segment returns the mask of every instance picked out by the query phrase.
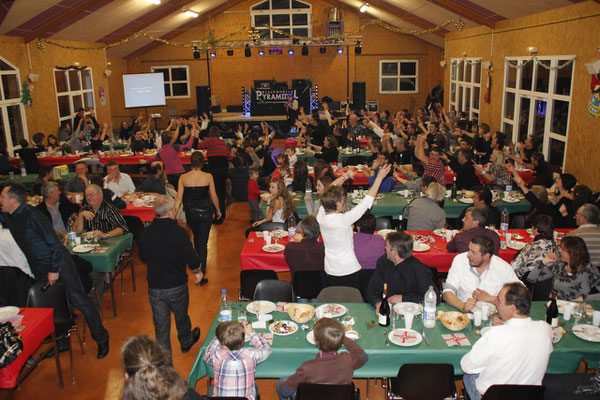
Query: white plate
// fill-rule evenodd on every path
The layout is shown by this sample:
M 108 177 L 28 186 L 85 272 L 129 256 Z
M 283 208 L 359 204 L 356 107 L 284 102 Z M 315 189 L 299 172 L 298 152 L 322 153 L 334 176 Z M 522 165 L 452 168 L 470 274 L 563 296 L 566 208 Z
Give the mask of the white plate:
M 288 232 L 282 229 L 278 229 L 270 232 L 270 236 L 273 237 L 280 239 L 285 237 L 288 236 Z
M 306 340 L 311 344 L 314 345 L 316 345 L 314 338 L 314 331 L 311 330 L 306 336 Z
M 584 324 L 573 325 L 572 331 L 574 335 L 584 340 L 594 342 L 600 342 L 600 328 L 592 325 Z
M 421 305 L 416 303 L 410 302 L 401 302 L 403 303 L 398 303 L 394 305 L 394 311 L 399 314 L 403 315 L 407 314 L 418 315 L 422 313 L 423 309 Z
M 273 253 L 275 253 L 283 251 L 285 248 L 285 246 L 280 244 L 272 244 L 270 245 L 266 245 L 262 247 L 262 250 L 266 252 Z
M 382 229 L 377 232 L 377 234 L 381 236 L 385 239 L 389 233 L 395 232 L 395 230 L 393 229 Z
M 516 198 L 511 198 L 513 197 L 507 198 L 505 197 L 500 200 L 502 201 L 510 203 L 515 203 L 520 202 L 520 199 Z
M 317 315 L 324 315 L 326 314 L 331 315 L 331 318 L 337 318 L 342 316 L 347 313 L 347 309 L 344 305 L 333 303 L 328 304 L 324 304 L 318 307 L 317 308 Z
M 4 307 L 0 308 L 0 322 L 2 322 L 6 321 L 19 314 L 20 310 L 19 307 L 9 306 Z
M 446 235 L 447 229 L 437 229 L 433 231 L 433 234 L 444 237 Z
M 521 240 L 525 238 L 521 235 L 517 233 L 513 233 L 512 235 L 512 239 L 517 240 Z
M 510 241 L 507 243 L 507 247 L 508 247 L 515 250 L 520 250 L 526 246 L 526 243 L 524 242 L 514 241 Z
M 486 305 L 488 306 L 488 316 L 491 315 L 493 315 L 496 311 L 496 307 L 493 303 L 481 301 L 478 301 L 473 309 L 482 309 L 483 306 Z
M 268 314 L 276 310 L 276 305 L 269 301 L 253 301 L 246 306 L 247 311 L 253 314 Z
M 569 301 L 563 300 L 558 300 L 557 298 L 557 304 L 559 313 L 564 313 L 564 306 L 569 303 Z M 549 301 L 546 303 L 546 307 L 549 307 L 551 302 L 552 301 Z
M 348 338 L 356 341 L 356 340 L 360 339 L 361 335 L 357 331 L 353 330 L 351 330 L 345 332 L 345 336 L 348 337 Z
M 418 332 L 413 330 L 401 329 L 397 329 L 389 332 L 388 337 L 389 341 L 396 345 L 406 347 L 415 346 L 419 344 L 422 340 L 422 335 Z
M 415 241 L 413 243 L 413 251 L 420 252 L 424 252 L 430 250 L 430 246 L 427 244 Z
M 471 204 L 473 203 L 473 199 L 471 198 L 460 198 L 459 201 L 466 204 Z
M 278 320 L 280 321 L 276 321 L 269 325 L 269 331 L 275 335 L 282 336 L 288 336 L 298 331 L 298 326 L 295 322 L 288 320 Z M 287 327 L 287 331 L 277 330 L 276 325 L 286 326 Z
M 86 253 L 91 251 L 95 248 L 94 247 L 93 245 L 85 244 L 86 245 L 81 245 L 73 247 L 72 250 L 73 252 L 78 253 Z
M 530 235 L 534 234 L 533 233 L 532 228 L 529 228 L 525 231 Z

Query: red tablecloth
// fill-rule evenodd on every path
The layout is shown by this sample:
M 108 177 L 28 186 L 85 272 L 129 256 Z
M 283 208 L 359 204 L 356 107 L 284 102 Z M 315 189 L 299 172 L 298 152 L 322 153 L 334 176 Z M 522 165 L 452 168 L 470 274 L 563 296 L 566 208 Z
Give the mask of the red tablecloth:
M 102 157 L 98 157 L 97 154 L 92 157 L 97 157 L 100 163 L 104 165 L 111 161 L 115 161 L 119 164 L 126 164 L 128 165 L 139 164 L 141 160 L 148 160 L 154 156 L 149 156 L 140 154 L 123 156 L 113 155 Z M 38 158 L 39 165 L 68 165 L 79 161 L 82 157 L 74 155 L 72 156 L 49 156 L 42 158 Z M 184 153 L 180 153 L 180 157 L 183 164 L 190 164 L 190 155 L 185 155 Z M 18 167 L 21 159 L 17 158 L 10 159 L 11 164 Z M 87 158 L 88 154 L 82 155 Z
M 48 337 L 54 330 L 53 309 L 45 308 L 26 308 L 22 313 L 24 317 L 22 323 L 25 328 L 19 333 L 23 339 L 24 347 L 22 352 L 17 359 L 8 366 L 0 370 L 0 388 L 5 389 L 10 389 L 16 387 L 19 373 L 24 364 L 37 349 L 46 337 Z
M 285 261 L 283 255 L 283 251 L 276 253 L 268 253 L 261 250 L 265 243 L 263 237 L 257 238 L 255 232 L 251 232 L 240 254 L 242 270 L 257 269 L 261 269 L 272 270 L 276 272 L 282 272 L 289 271 L 289 267 Z M 435 239 L 434 243 L 428 243 L 432 248 L 425 252 L 413 252 L 414 256 L 427 265 L 437 268 L 439 272 L 448 272 L 451 266 L 453 260 L 457 253 L 448 253 L 446 250 L 447 243 L 445 239 L 428 231 L 405 231 L 413 235 L 426 235 L 430 234 Z M 499 256 L 506 261 L 510 263 L 518 251 L 508 248 L 499 252 Z M 525 238 L 518 241 L 531 242 L 533 238 L 523 229 L 511 230 L 510 233 L 517 233 Z M 287 237 L 278 241 L 285 246 L 289 242 Z M 558 232 L 567 232 L 572 229 L 557 229 Z
M 42 158 L 38 158 L 38 163 L 41 165 L 68 165 L 79 161 L 82 157 L 74 155 L 70 157 L 68 156 L 56 156 L 58 157 L 50 156 Z
M 284 146 L 287 150 L 288 147 L 297 147 L 297 138 L 287 138 Z M 367 139 L 365 137 L 361 137 L 359 140 L 359 146 L 362 147 L 368 148 L 369 146 Z
M 128 203 L 125 209 L 120 209 L 121 214 L 125 216 L 129 216 L 138 217 L 143 222 L 150 222 L 154 219 L 155 215 L 153 207 L 135 207 L 132 203 Z

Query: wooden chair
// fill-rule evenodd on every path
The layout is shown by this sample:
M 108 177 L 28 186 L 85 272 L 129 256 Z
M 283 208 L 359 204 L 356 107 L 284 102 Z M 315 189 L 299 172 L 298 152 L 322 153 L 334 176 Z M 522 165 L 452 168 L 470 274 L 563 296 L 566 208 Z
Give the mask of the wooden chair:
M 456 390 L 454 378 L 454 367 L 450 364 L 439 364 L 418 363 L 414 364 L 405 364 L 400 367 L 396 378 L 391 378 L 388 386 L 387 399 L 399 398 L 414 400 L 439 400 L 449 398 L 456 398 Z
M 333 286 L 325 288 L 321 291 L 317 297 L 317 303 L 363 303 L 364 301 L 360 292 L 358 289 L 352 287 L 340 286 Z

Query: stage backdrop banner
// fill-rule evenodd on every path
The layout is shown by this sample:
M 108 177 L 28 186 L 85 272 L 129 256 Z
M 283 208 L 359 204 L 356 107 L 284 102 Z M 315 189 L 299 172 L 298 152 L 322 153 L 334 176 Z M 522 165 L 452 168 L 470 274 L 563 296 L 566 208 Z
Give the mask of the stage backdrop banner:
M 291 95 L 298 100 L 299 105 L 304 106 L 305 111 L 308 115 L 310 100 L 310 88 L 305 87 L 289 90 L 263 89 L 252 88 L 251 95 L 251 115 L 254 116 L 277 115 L 286 115 L 287 113 L 285 106 L 288 100 L 288 95 Z

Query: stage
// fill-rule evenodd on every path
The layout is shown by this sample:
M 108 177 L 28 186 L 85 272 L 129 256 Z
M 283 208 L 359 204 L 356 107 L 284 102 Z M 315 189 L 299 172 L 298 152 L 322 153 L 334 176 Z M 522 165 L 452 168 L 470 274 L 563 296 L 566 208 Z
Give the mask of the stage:
M 234 112 L 222 112 L 220 113 L 212 113 L 213 121 L 218 122 L 234 122 L 267 121 L 286 121 L 288 116 L 284 115 L 275 115 L 253 116 L 247 114 Z

